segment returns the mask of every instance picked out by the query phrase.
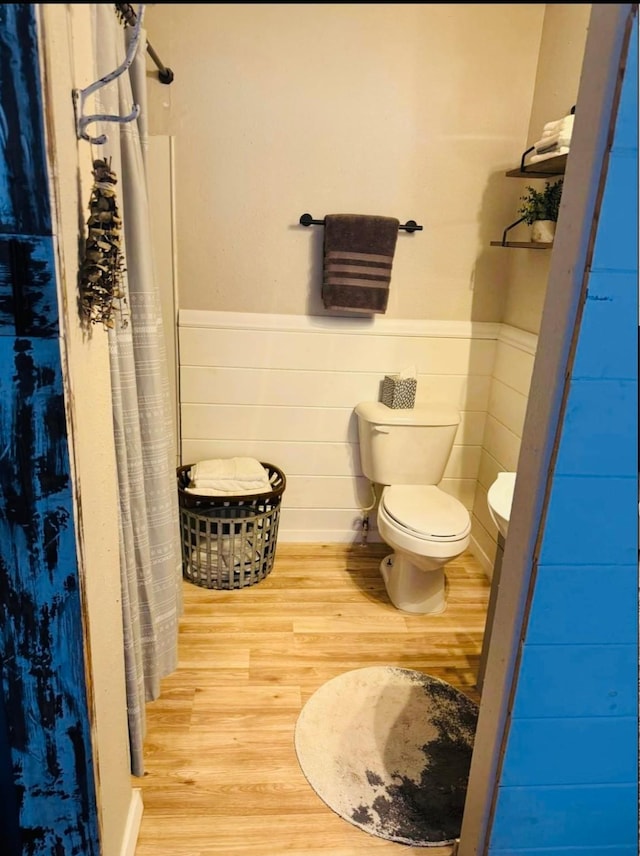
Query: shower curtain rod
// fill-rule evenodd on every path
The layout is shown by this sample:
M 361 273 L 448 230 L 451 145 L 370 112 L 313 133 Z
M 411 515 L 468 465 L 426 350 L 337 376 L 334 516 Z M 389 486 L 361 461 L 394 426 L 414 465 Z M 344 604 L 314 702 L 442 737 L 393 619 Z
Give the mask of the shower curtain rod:
M 169 85 L 174 79 L 174 74 L 172 70 L 164 65 L 149 42 L 147 42 L 146 47 L 147 52 L 157 67 L 159 80 L 163 83 Z M 134 27 L 138 16 L 130 4 L 115 4 L 116 9 L 122 17 L 126 25 Z

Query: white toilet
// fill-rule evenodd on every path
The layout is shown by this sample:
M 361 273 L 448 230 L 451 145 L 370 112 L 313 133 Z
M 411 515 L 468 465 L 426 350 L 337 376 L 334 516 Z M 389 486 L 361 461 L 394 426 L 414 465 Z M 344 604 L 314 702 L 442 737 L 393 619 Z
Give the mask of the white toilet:
M 411 409 L 392 409 L 379 402 L 362 402 L 355 407 L 358 422 L 362 473 L 372 482 L 384 487 L 379 501 L 377 523 L 379 534 L 394 552 L 382 561 L 380 568 L 390 600 L 400 610 L 412 613 L 431 614 L 442 612 L 446 606 L 444 565 L 465 551 L 469 545 L 471 525 L 469 512 L 461 502 L 438 487 L 450 455 L 460 418 L 459 411 L 448 406 L 417 406 Z

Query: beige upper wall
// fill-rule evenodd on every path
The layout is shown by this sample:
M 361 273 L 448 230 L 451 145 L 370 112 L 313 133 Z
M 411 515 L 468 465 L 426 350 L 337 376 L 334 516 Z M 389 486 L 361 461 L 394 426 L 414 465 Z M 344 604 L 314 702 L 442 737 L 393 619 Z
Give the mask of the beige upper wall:
M 545 123 L 568 114 L 572 106 L 576 104 L 592 4 L 547 4 L 546 9 L 540 51 L 527 145 L 531 145 L 540 138 L 540 133 Z
M 523 151 L 540 139 L 544 124 L 568 114 L 576 103 L 591 9 L 591 4 L 547 4 L 546 9 L 528 135 L 522 147 Z M 550 252 L 532 251 L 509 251 L 510 258 L 509 281 L 504 317 L 506 323 L 535 333 L 539 332 L 551 256 Z M 509 183 L 517 185 L 517 195 L 523 194 L 527 182 L 513 179 Z M 541 190 L 545 182 L 530 182 Z
M 298 217 L 307 211 L 320 220 L 327 213 L 350 212 L 388 215 L 420 222 L 425 231 L 411 235 L 400 233 L 395 258 L 387 317 L 501 321 L 507 286 L 509 252 L 488 246 L 513 219 L 514 197 L 503 177 L 522 151 L 529 127 L 545 8 L 543 4 L 157 4 L 147 7 L 145 23 L 151 44 L 176 76 L 170 87 L 158 83 L 150 62 L 150 130 L 176 137 L 177 241 L 180 308 L 294 314 L 326 314 L 320 301 L 322 227 L 301 228 Z

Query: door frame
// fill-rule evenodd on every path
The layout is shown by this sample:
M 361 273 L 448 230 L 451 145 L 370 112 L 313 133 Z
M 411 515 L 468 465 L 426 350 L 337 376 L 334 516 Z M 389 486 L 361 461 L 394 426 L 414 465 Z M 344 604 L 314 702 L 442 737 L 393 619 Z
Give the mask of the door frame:
M 552 253 L 548 283 L 517 468 L 518 473 L 489 650 L 457 856 L 484 856 L 488 851 L 503 758 L 510 725 L 510 714 L 520 663 L 520 651 L 535 583 L 535 569 L 544 527 L 560 433 L 565 410 L 571 366 L 576 345 L 613 136 L 631 29 L 638 4 L 594 4 L 592 8 L 577 101 L 571 152 L 565 176 L 561 212 Z

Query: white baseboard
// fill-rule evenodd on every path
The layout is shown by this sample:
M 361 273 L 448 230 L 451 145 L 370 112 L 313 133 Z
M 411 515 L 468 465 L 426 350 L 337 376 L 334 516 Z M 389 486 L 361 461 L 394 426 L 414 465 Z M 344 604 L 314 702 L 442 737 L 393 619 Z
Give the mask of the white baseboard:
M 336 544 L 349 543 L 360 544 L 362 540 L 360 533 L 352 531 L 354 529 L 342 530 L 284 530 L 280 529 L 278 535 L 278 543 L 313 543 Z M 371 543 L 380 543 L 382 540 L 376 531 L 369 531 L 366 540 Z
M 493 572 L 493 564 L 489 557 L 480 546 L 478 542 L 472 534 L 470 540 L 470 544 L 469 548 L 471 553 L 473 554 L 480 564 L 489 580 L 491 580 Z
M 135 853 L 139 831 L 143 813 L 142 789 L 135 787 L 132 791 L 131 799 L 121 850 L 121 856 L 135 856 Z

